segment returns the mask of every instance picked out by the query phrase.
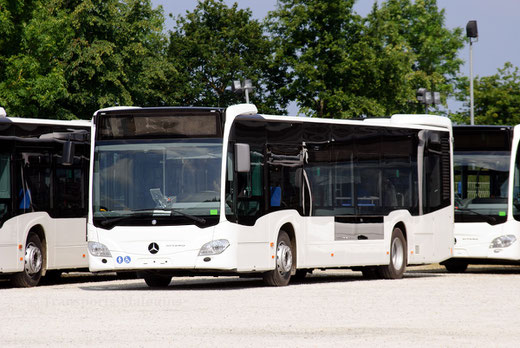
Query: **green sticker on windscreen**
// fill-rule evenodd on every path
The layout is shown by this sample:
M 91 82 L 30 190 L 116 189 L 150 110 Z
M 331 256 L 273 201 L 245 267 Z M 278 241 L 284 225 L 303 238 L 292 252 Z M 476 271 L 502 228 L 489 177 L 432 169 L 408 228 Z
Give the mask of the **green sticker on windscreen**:
M 499 214 L 499 216 L 503 217 L 506 216 L 506 212 L 502 211 L 500 211 Z
M 211 209 L 210 211 L 210 215 L 218 215 L 218 209 Z

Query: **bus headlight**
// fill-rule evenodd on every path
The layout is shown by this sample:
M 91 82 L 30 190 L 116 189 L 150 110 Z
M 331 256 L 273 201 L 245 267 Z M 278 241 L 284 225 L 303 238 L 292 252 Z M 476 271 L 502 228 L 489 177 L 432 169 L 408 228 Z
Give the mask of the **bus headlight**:
M 108 248 L 103 244 L 98 242 L 88 242 L 88 248 L 91 255 L 98 257 L 112 257 L 110 252 Z
M 228 240 L 222 239 L 218 239 L 220 240 L 214 240 L 204 244 L 201 248 L 198 255 L 201 256 L 216 255 L 221 253 L 226 250 L 226 249 L 230 244 Z
M 493 239 L 493 240 L 490 245 L 489 248 L 505 248 L 510 246 L 516 241 L 516 237 L 513 235 L 504 235 Z

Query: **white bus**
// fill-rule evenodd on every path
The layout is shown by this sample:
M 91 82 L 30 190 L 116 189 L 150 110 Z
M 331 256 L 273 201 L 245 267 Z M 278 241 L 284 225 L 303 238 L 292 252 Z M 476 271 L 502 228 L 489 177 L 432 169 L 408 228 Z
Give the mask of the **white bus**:
M 88 269 L 86 234 L 87 203 L 90 121 L 66 121 L 14 118 L 6 117 L 4 109 L 0 107 L 0 276 L 10 278 L 14 286 L 27 287 L 37 285 L 43 275 L 52 273 L 56 275 L 65 270 Z
M 517 264 L 520 260 L 520 159 L 518 149 L 520 137 L 520 126 L 454 126 L 455 144 L 454 148 L 455 208 L 455 236 L 454 257 L 443 263 L 449 272 L 464 272 L 470 264 Z
M 453 206 L 451 152 L 451 121 L 437 116 L 394 115 L 391 119 L 357 121 L 259 115 L 254 104 L 241 104 L 224 109 L 187 107 L 173 108 L 114 108 L 95 112 L 92 124 L 91 181 L 88 223 L 89 267 L 91 271 L 140 271 L 148 286 L 167 286 L 175 275 L 234 275 L 263 277 L 267 285 L 286 286 L 292 276 L 301 277 L 315 269 L 354 268 L 371 277 L 401 278 L 407 264 L 422 264 L 443 261 L 451 256 L 453 244 Z

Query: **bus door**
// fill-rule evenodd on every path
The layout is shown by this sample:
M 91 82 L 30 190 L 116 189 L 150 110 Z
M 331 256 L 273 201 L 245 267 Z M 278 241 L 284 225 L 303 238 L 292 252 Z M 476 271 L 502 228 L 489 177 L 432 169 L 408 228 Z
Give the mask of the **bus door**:
M 451 201 L 451 178 L 449 133 L 445 132 L 422 130 L 419 134 L 418 163 L 419 197 L 419 214 L 422 218 L 422 228 L 416 232 L 415 253 L 417 262 L 423 258 L 431 259 L 432 256 L 441 257 L 449 257 L 449 249 L 445 249 L 446 239 L 452 239 L 453 212 L 447 215 L 438 211 L 450 205 Z

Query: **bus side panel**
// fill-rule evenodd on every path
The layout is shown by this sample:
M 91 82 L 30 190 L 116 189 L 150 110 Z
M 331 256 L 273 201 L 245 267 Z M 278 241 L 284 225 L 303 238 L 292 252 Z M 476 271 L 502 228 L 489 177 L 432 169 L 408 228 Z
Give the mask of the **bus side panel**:
M 334 216 L 325 216 L 323 217 L 305 217 L 304 220 L 305 231 L 301 250 L 298 254 L 301 256 L 299 259 L 298 267 L 305 268 L 312 268 L 318 266 L 323 266 L 332 262 L 330 254 L 334 243 Z
M 264 217 L 257 220 L 254 226 L 242 226 L 234 223 L 237 239 L 237 272 L 247 272 L 265 270 L 271 270 L 271 263 L 270 256 L 271 254 L 269 240 L 269 218 Z
M 298 265 L 299 268 L 343 267 L 348 266 L 380 265 L 389 263 L 389 258 L 386 253 L 389 238 L 387 228 L 384 228 L 384 235 L 377 239 L 357 240 L 340 240 L 336 239 L 336 226 L 333 215 L 328 217 L 311 217 L 305 218 L 306 231 L 305 236 L 306 241 L 304 251 L 304 259 L 303 263 Z
M 23 262 L 19 261 L 20 257 L 23 257 L 23 249 L 19 251 L 18 245 L 23 243 L 18 235 L 18 218 L 16 217 L 6 221 L 0 230 L 0 273 L 8 273 L 19 272 L 23 270 Z
M 68 218 L 66 219 L 56 219 L 54 231 L 55 235 L 55 262 L 53 267 L 58 268 L 88 268 L 86 234 L 86 218 Z
M 23 246 L 25 251 L 25 243 L 30 232 L 37 229 L 42 229 L 44 240 L 41 241 L 43 248 L 47 251 L 46 258 L 46 269 L 53 268 L 55 261 L 55 255 L 54 251 L 55 241 L 55 236 L 54 231 L 55 227 L 54 220 L 45 212 L 34 212 L 21 215 L 17 217 L 20 234 L 18 237 Z
M 435 222 L 434 241 L 434 246 L 435 246 L 433 258 L 430 262 L 441 262 L 453 256 L 454 240 L 454 215 L 453 206 L 449 206 L 440 210 L 441 211 L 436 212 L 438 215 Z
M 435 218 L 434 214 L 426 214 L 428 215 L 417 216 L 414 218 L 413 239 L 409 241 L 408 250 L 409 250 L 408 259 L 408 264 L 422 264 L 427 263 L 432 258 L 434 249 L 434 230 Z
M 299 251 L 303 248 L 304 242 L 302 230 L 302 218 L 296 211 L 290 210 L 285 210 L 268 214 L 258 219 L 254 226 L 240 226 L 237 232 L 238 248 L 237 264 L 239 272 L 258 271 L 265 271 L 274 269 L 275 265 L 276 246 L 279 233 L 285 224 L 291 224 L 296 239 L 297 247 L 296 255 L 298 256 L 297 265 L 300 259 Z
M 408 246 L 409 252 L 409 264 L 422 264 L 440 262 L 448 259 L 453 251 L 453 220 L 452 206 L 438 210 L 438 211 L 413 218 L 414 224 L 413 240 L 411 239 Z

